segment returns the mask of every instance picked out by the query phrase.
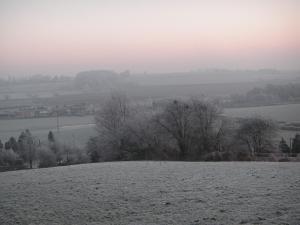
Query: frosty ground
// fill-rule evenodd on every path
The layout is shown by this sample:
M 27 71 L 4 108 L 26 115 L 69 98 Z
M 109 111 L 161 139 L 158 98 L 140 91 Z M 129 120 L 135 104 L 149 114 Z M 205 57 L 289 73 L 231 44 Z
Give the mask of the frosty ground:
M 129 224 L 133 225 L 154 224 L 220 225 L 241 224 L 279 224 L 300 225 L 300 163 L 233 162 L 119 162 L 113 163 L 100 163 L 41 169 L 17 171 L 0 173 L 0 224 L 11 225 L 19 224 L 24 225 L 64 225 Z

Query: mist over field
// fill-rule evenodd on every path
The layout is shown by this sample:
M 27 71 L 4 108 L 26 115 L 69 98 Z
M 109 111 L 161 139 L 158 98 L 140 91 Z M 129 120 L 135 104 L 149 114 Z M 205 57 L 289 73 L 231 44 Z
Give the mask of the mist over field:
M 190 225 L 283 224 L 300 225 L 300 179 L 299 175 L 300 163 L 300 15 L 300 5 L 298 0 L 247 0 L 243 1 L 225 0 L 165 0 L 141 1 L 47 0 L 0 0 L 0 225 L 98 225 L 107 224 Z

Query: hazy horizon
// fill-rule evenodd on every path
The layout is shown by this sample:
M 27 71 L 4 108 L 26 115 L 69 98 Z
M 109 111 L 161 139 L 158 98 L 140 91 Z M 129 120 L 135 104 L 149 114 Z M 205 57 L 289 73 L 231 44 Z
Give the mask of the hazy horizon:
M 0 77 L 15 76 L 24 76 L 36 74 L 65 75 L 73 75 L 83 70 L 110 69 L 117 71 L 129 70 L 135 73 L 151 73 L 198 70 L 202 68 L 251 69 L 272 68 L 282 70 L 299 70 L 300 48 L 300 26 L 299 2 L 295 0 L 263 0 L 243 1 L 225 0 L 183 1 L 175 0 L 153 1 L 137 0 L 125 1 L 96 1 L 90 0 L 82 1 L 30 0 L 26 1 L 8 0 L 1 0 L 0 5 L 0 30 L 1 34 L 0 49 Z

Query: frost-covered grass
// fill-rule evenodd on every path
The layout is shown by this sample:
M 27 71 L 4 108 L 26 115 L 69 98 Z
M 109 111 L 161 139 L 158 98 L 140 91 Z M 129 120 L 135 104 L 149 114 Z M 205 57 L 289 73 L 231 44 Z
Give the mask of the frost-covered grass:
M 42 169 L 29 170 L 0 173 L 0 224 L 11 225 L 19 224 L 26 225 L 44 225 L 125 224 L 176 224 L 180 225 L 211 224 L 225 225 L 236 224 L 279 224 L 300 225 L 300 163 L 232 162 L 209 163 L 202 162 L 115 162 L 113 163 L 101 163 Z

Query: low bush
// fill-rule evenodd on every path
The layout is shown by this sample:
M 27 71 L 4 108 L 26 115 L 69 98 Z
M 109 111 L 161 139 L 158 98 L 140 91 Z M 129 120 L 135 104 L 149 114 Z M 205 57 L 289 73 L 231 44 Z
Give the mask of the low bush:
M 40 168 L 52 167 L 57 165 L 56 160 L 56 155 L 49 149 L 44 147 L 44 148 L 39 149 L 38 155 L 39 165 Z
M 238 151 L 236 154 L 236 160 L 239 161 L 252 161 L 253 159 L 249 153 L 250 152 L 242 151 Z
M 25 168 L 24 161 L 11 149 L 7 150 L 1 150 L 0 153 L 0 171 L 15 170 L 19 169 L 23 169 Z

